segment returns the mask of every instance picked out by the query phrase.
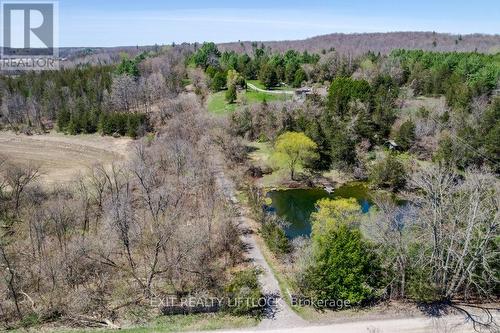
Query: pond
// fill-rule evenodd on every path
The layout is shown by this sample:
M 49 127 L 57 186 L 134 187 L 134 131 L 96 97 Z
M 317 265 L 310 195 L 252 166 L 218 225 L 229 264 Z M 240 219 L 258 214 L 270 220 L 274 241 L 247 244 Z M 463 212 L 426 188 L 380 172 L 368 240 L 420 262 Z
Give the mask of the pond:
M 272 201 L 271 211 L 275 212 L 278 216 L 286 218 L 289 224 L 285 230 L 288 237 L 293 239 L 302 236 L 310 236 L 311 231 L 310 214 L 315 211 L 315 203 L 319 200 L 325 198 L 355 198 L 361 206 L 363 213 L 367 213 L 372 205 L 367 187 L 362 184 L 356 183 L 342 186 L 337 189 L 331 194 L 324 190 L 319 188 L 313 189 L 293 189 L 272 191 L 267 194 Z

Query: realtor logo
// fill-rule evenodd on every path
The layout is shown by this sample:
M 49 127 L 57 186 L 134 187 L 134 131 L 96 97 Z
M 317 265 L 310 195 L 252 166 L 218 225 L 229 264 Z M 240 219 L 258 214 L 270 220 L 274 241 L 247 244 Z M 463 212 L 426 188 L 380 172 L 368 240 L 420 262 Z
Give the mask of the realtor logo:
M 57 2 L 49 1 L 2 1 L 2 41 L 2 69 L 9 69 L 14 66 L 18 70 L 25 69 L 15 65 L 21 63 L 29 69 L 54 69 L 50 66 L 53 65 L 58 56 L 57 41 Z M 47 61 L 50 59 L 52 64 Z M 42 68 L 48 66 L 51 68 Z

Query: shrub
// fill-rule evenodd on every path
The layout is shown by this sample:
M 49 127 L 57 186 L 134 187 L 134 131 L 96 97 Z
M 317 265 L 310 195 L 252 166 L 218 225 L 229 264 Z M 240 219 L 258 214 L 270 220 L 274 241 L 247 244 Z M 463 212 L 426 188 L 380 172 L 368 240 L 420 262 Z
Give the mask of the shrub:
M 434 283 L 433 283 L 429 277 L 432 276 L 432 271 L 428 268 L 422 267 L 418 267 L 413 269 L 409 275 L 409 279 L 407 283 L 407 296 L 412 299 L 417 301 L 424 302 L 432 302 L 440 299 L 440 291 L 438 286 Z
M 33 312 L 32 312 L 24 316 L 23 317 L 20 323 L 22 327 L 27 328 L 35 326 L 40 324 L 41 322 L 39 315 Z
M 274 215 L 266 214 L 260 230 L 261 234 L 270 250 L 274 253 L 278 255 L 284 255 L 290 252 L 291 246 L 283 227 L 283 221 L 278 217 Z
M 252 269 L 237 272 L 225 288 L 228 300 L 227 311 L 235 315 L 257 315 L 261 314 L 263 307 L 262 301 L 263 297 L 260 284 L 258 280 L 260 273 L 258 270 Z
M 374 166 L 372 166 L 369 179 L 372 183 L 378 187 L 386 188 L 390 188 L 394 190 L 398 190 L 403 188 L 406 184 L 407 173 L 403 164 L 395 155 L 391 153 L 381 160 L 376 162 Z

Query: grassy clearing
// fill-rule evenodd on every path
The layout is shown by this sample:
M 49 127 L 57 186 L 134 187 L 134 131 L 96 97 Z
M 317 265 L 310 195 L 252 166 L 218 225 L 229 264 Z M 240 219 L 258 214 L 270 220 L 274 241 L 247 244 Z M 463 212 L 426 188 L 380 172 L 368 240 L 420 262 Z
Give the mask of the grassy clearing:
M 265 189 L 280 188 L 290 182 L 290 173 L 287 168 L 277 169 L 276 164 L 272 159 L 273 149 L 272 143 L 268 142 L 246 142 L 246 145 L 254 149 L 249 155 L 249 159 L 254 166 L 264 169 L 270 168 L 274 169 L 272 173 L 264 175 L 262 178 L 256 180 L 256 184 L 260 187 Z M 339 186 L 349 182 L 354 181 L 353 175 L 336 169 L 330 169 L 332 170 L 323 171 L 320 176 L 326 181 Z M 304 172 L 305 170 L 299 167 L 296 172 Z
M 240 98 L 244 97 L 246 100 L 247 104 L 252 104 L 265 101 L 269 102 L 276 101 L 283 101 L 287 99 L 287 95 L 273 94 L 268 94 L 266 93 L 249 90 L 241 94 Z
M 406 101 L 404 106 L 399 112 L 401 117 L 410 118 L 416 115 L 420 108 L 424 108 L 432 113 L 431 114 L 439 113 L 440 110 L 446 110 L 446 101 L 444 97 L 427 97 L 421 96 L 419 97 L 411 98 Z
M 258 324 L 258 320 L 251 317 L 238 317 L 225 314 L 198 314 L 194 315 L 163 316 L 146 325 L 138 327 L 121 329 L 120 332 L 129 333 L 147 333 L 151 332 L 160 333 L 179 332 L 198 331 L 228 329 L 235 329 L 253 327 Z M 27 330 L 20 330 L 10 331 L 13 333 L 39 332 L 56 333 L 109 333 L 116 332 L 116 330 L 100 329 L 54 329 L 56 330 L 38 328 Z
M 273 94 L 249 90 L 245 91 L 238 92 L 238 98 L 236 102 L 231 104 L 227 103 L 225 99 L 225 91 L 221 91 L 213 94 L 208 98 L 207 108 L 210 113 L 218 115 L 225 115 L 234 112 L 237 108 L 246 105 L 248 105 L 265 102 L 280 101 L 286 100 L 289 96 Z
M 266 189 L 286 188 L 290 182 L 290 172 L 288 168 L 283 166 L 281 168 L 277 168 L 277 163 L 272 159 L 273 149 L 273 145 L 269 142 L 250 142 L 246 144 L 254 149 L 249 155 L 249 158 L 253 165 L 264 169 L 273 168 L 273 173 L 263 175 L 263 177 L 255 180 L 257 186 Z M 303 168 L 297 166 L 296 171 L 298 173 L 307 172 Z
M 273 148 L 272 144 L 269 142 L 251 142 L 247 145 L 255 150 L 249 154 L 249 158 L 252 164 L 263 169 L 272 168 L 273 166 L 272 158 Z M 282 170 L 278 169 L 269 174 L 264 175 L 264 176 L 256 181 L 258 186 L 264 188 L 271 188 L 276 187 L 289 177 L 287 170 Z
M 207 107 L 209 112 L 218 115 L 223 115 L 234 112 L 236 108 L 237 104 L 236 103 L 230 104 L 227 103 L 225 99 L 225 91 L 221 91 L 213 94 L 209 97 Z
M 267 90 L 268 90 L 265 86 L 266 85 L 262 84 L 259 80 L 247 80 L 248 83 L 252 84 L 258 88 L 260 89 Z M 294 89 L 288 86 L 281 86 L 277 87 L 274 87 L 269 90 L 285 91 L 294 91 Z
M 266 90 L 266 87 L 258 80 L 247 80 L 247 83 L 253 84 L 255 86 L 260 89 L 262 89 Z
M 254 150 L 254 151 L 249 154 L 249 157 L 253 164 L 260 167 L 271 167 L 271 157 L 273 149 L 271 142 L 249 142 L 246 144 Z

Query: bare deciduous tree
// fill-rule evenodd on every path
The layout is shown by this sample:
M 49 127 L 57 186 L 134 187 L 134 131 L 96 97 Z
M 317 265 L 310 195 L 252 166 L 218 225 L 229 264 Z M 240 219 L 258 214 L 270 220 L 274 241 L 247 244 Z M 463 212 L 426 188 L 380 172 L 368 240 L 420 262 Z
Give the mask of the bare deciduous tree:
M 130 111 L 135 105 L 137 101 L 137 85 L 133 77 L 129 75 L 120 75 L 113 78 L 113 81 L 111 89 L 111 101 L 116 109 L 123 111 Z
M 11 163 L 4 163 L 4 170 L 5 168 L 4 177 L 5 181 L 9 187 L 14 204 L 14 210 L 16 215 L 19 215 L 19 211 L 21 203 L 22 196 L 27 186 L 34 181 L 39 177 L 39 168 L 37 165 L 31 164 L 24 165 Z
M 497 179 L 489 173 L 476 170 L 470 170 L 466 172 L 463 180 L 456 174 L 443 168 L 433 167 L 428 167 L 417 173 L 412 179 L 411 184 L 423 194 L 419 196 L 414 196 L 413 201 L 420 207 L 417 217 L 419 232 L 422 238 L 422 250 L 420 254 L 420 262 L 422 269 L 428 269 L 431 273 L 429 282 L 434 284 L 439 294 L 445 299 L 451 299 L 460 296 L 466 299 L 478 294 L 487 297 L 491 295 L 492 288 L 499 283 L 494 263 L 498 262 L 499 252 L 495 240 L 498 236 L 498 230 L 500 219 L 500 187 Z M 428 254 L 424 249 L 430 249 Z
M 36 313 L 41 317 L 47 313 L 53 313 L 72 324 L 107 326 L 118 312 L 125 312 L 131 306 L 147 306 L 151 296 L 174 292 L 180 294 L 206 292 L 216 295 L 227 281 L 227 269 L 241 261 L 241 246 L 236 240 L 239 232 L 231 222 L 234 213 L 218 189 L 210 156 L 214 151 L 210 119 L 203 114 L 198 98 L 194 96 L 185 96 L 170 101 L 170 119 L 155 138 L 137 142 L 136 154 L 125 165 L 96 165 L 68 187 L 59 187 L 49 190 L 43 187 L 30 186 L 38 174 L 37 170 L 14 172 L 8 168 L 0 168 L 1 180 L 5 179 L 4 193 L 8 204 L 14 205 L 16 195 L 22 204 L 16 219 L 22 222 L 8 226 L 8 235 L 0 241 L 0 318 L 9 323 L 27 313 Z
M 404 298 L 406 295 L 406 283 L 407 279 L 406 275 L 410 264 L 409 249 L 413 241 L 411 231 L 413 227 L 415 214 L 411 206 L 403 207 L 396 205 L 392 199 L 384 196 L 378 196 L 374 198 L 374 202 L 377 209 L 369 215 L 362 225 L 364 233 L 367 237 L 383 247 L 384 257 L 384 263 L 386 271 L 394 275 L 394 280 L 389 281 L 389 285 L 386 287 L 390 298 Z

